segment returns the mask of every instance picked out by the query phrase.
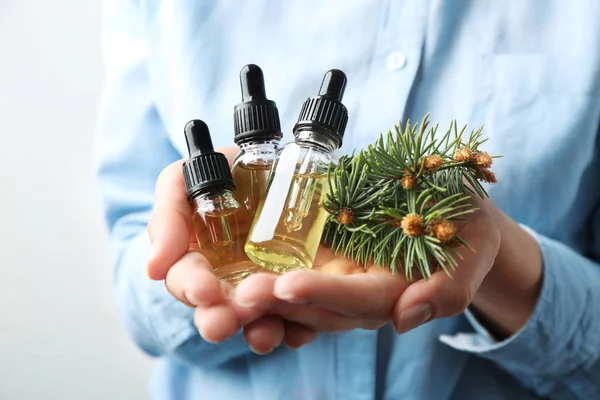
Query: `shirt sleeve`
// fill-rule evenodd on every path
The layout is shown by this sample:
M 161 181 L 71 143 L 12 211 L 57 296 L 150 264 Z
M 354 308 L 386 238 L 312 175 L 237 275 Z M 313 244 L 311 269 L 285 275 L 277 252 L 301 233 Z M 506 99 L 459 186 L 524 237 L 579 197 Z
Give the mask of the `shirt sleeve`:
M 144 274 L 149 244 L 146 228 L 153 205 L 155 181 L 163 168 L 181 157 L 169 140 L 153 98 L 147 63 L 147 49 L 144 37 L 143 20 L 134 1 L 117 0 L 104 2 L 103 46 L 105 59 L 105 85 L 99 118 L 95 147 L 95 170 L 106 212 L 106 217 L 115 258 L 114 279 L 118 306 L 128 332 L 142 349 L 152 356 L 169 356 L 198 365 L 218 365 L 238 356 L 250 353 L 240 334 L 220 345 L 209 344 L 201 339 L 193 323 L 193 311 L 172 298 L 165 289 L 163 282 L 152 281 Z
M 555 399 L 583 399 L 600 398 L 600 265 L 583 256 L 561 243 L 539 234 L 528 228 L 524 227 L 538 242 L 542 252 L 544 267 L 542 288 L 539 300 L 529 321 L 521 330 L 506 340 L 497 342 L 470 312 L 465 313 L 476 333 L 461 333 L 452 336 L 446 335 L 441 336 L 441 341 L 459 350 L 470 352 L 494 362 L 509 372 L 527 388 L 546 398 Z M 600 227 L 600 212 L 596 212 L 594 227 Z

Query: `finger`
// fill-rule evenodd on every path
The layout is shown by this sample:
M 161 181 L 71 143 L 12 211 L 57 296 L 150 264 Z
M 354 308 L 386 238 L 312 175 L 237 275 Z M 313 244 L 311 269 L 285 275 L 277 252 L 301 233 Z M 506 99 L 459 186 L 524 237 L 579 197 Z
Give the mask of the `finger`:
M 311 271 L 294 271 L 279 277 L 275 283 L 274 294 L 277 298 L 293 304 L 302 304 L 316 306 L 339 313 L 345 316 L 356 318 L 389 320 L 395 303 L 407 285 L 406 281 L 387 273 L 365 273 L 342 276 Z
M 274 307 L 273 312 L 288 321 L 299 323 L 317 332 L 342 332 L 361 328 L 366 329 L 370 326 L 370 322 L 362 319 L 345 316 L 330 310 L 309 306 L 301 306 L 280 302 Z
M 241 327 L 234 310 L 230 302 L 221 302 L 219 304 L 207 307 L 197 307 L 195 311 L 194 322 L 201 336 L 207 341 L 211 343 L 219 343 L 235 335 Z
M 464 248 L 461 252 L 464 258 L 457 269 L 452 272 L 452 279 L 444 271 L 437 271 L 427 280 L 418 281 L 407 288 L 398 301 L 394 310 L 394 324 L 398 332 L 402 333 L 412 329 L 434 318 L 450 317 L 460 314 L 469 306 L 476 292 L 492 266 L 498 249 L 499 238 L 495 237 L 498 233 L 488 224 L 475 221 L 470 222 L 468 242 L 478 251 L 476 253 Z
M 318 332 L 305 326 L 304 325 L 289 321 L 285 321 L 284 324 L 285 332 L 284 339 L 284 343 L 287 347 L 292 349 L 296 349 L 317 339 L 318 335 Z
M 265 273 L 256 273 L 246 278 L 237 285 L 234 298 L 235 308 L 241 323 L 247 324 L 261 317 L 274 308 L 278 301 L 273 295 L 273 289 L 275 281 L 278 275 Z
M 155 203 L 148 227 L 151 244 L 147 268 L 148 275 L 151 279 L 160 280 L 165 278 L 170 267 L 188 251 L 190 244 L 190 237 L 192 233 L 192 209 L 188 201 L 182 173 L 182 159 L 166 167 L 161 173 L 157 181 L 155 193 Z
M 189 249 L 190 239 L 194 234 L 192 224 L 192 217 L 193 211 L 188 201 L 182 170 L 182 165 L 185 160 L 180 160 L 166 167 L 159 176 L 155 190 L 155 203 L 148 227 L 151 245 L 147 268 L 148 275 L 151 279 L 160 280 L 164 279 L 169 268 Z M 228 146 L 219 149 L 228 159 L 230 166 L 239 150 L 236 146 Z
M 261 355 L 268 354 L 281 344 L 284 337 L 284 324 L 282 319 L 277 316 L 264 316 L 244 326 L 244 337 L 247 342 L 254 353 Z
M 169 293 L 179 301 L 191 307 L 200 306 L 206 307 L 212 305 L 222 303 L 225 299 L 228 290 L 227 284 L 223 285 L 214 274 L 206 258 L 197 252 L 190 252 L 186 254 L 169 269 L 165 281 L 165 285 Z
M 236 312 L 241 322 L 247 323 L 261 317 L 267 313 L 276 314 L 287 320 L 302 324 L 316 331 L 334 332 L 362 328 L 369 329 L 373 322 L 344 316 L 330 310 L 306 305 L 290 304 L 275 297 L 272 292 L 279 275 L 265 274 L 260 273 L 248 277 L 237 286 L 235 293 Z

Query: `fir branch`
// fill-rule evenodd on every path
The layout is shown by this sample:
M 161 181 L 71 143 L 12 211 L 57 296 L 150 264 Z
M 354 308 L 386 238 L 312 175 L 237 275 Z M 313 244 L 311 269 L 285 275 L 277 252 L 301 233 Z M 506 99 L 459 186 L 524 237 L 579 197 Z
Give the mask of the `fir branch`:
M 464 240 L 457 236 L 454 221 L 463 220 L 476 211 L 470 200 L 473 195 L 483 197 L 488 196 L 481 182 L 494 183 L 496 178 L 489 168 L 496 157 L 480 151 L 479 146 L 487 140 L 482 138 L 483 126 L 465 136 L 466 126 L 459 129 L 455 120 L 439 138 L 437 134 L 439 126 L 429 127 L 429 117 L 427 114 L 420 123 L 401 122 L 386 134 L 382 134 L 374 143 L 356 155 L 342 156 L 338 166 L 329 170 L 330 189 L 322 202 L 329 214 L 322 240 L 338 254 L 365 266 L 373 263 L 396 274 L 403 272 L 409 280 L 418 276 L 427 278 L 439 268 L 449 275 L 458 267 L 458 260 L 462 259 L 460 248 L 472 249 Z

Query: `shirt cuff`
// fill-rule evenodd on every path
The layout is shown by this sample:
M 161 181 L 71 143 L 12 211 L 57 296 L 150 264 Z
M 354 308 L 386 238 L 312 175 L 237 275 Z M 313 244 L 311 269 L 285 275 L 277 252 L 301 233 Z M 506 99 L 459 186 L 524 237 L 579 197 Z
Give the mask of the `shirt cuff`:
M 530 319 L 522 329 L 506 340 L 496 341 L 469 311 L 465 313 L 475 332 L 439 336 L 442 342 L 458 350 L 472 353 L 495 362 L 511 372 L 533 374 L 539 376 L 563 376 L 592 363 L 600 356 L 600 293 L 597 289 L 600 285 L 600 271 L 597 265 L 560 243 L 535 233 L 527 227 L 523 227 L 538 241 L 542 252 L 544 266 L 542 287 L 539 300 Z
M 131 239 L 119 262 L 117 288 L 120 306 L 126 327 L 138 345 L 151 355 L 165 355 L 186 363 L 207 368 L 214 368 L 234 358 L 249 354 L 250 350 L 243 337 L 243 333 L 240 329 L 234 336 L 219 344 L 212 344 L 201 338 L 194 324 L 194 309 L 189 308 L 176 300 L 168 293 L 162 281 L 152 281 L 145 274 L 144 269 L 150 245 L 148 235 L 144 232 Z
M 125 326 L 138 344 L 149 353 L 153 355 L 163 354 L 171 352 L 192 336 L 198 336 L 198 332 L 193 323 L 194 310 L 176 301 L 167 291 L 163 282 L 150 280 L 145 273 L 145 268 L 150 242 L 146 233 L 142 232 L 128 242 L 117 263 L 116 280 L 117 298 Z

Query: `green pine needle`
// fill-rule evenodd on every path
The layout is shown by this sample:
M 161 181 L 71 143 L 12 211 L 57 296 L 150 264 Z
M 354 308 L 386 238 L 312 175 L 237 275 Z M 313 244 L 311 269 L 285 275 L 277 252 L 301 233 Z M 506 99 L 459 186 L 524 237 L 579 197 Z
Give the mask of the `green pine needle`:
M 480 153 L 479 146 L 488 139 L 482 139 L 483 126 L 465 135 L 466 127 L 459 129 L 455 120 L 441 136 L 437 136 L 438 124 L 430 128 L 427 114 L 420 123 L 401 122 L 385 135 L 381 134 L 376 141 L 358 154 L 342 157 L 338 166 L 329 170 L 330 189 L 323 203 L 329 214 L 322 241 L 339 255 L 350 258 L 365 267 L 373 263 L 396 274 L 403 272 L 409 280 L 418 277 L 428 278 L 439 268 L 451 277 L 462 258 L 460 247 L 475 251 L 464 240 L 454 234 L 454 222 L 463 220 L 477 210 L 470 201 L 472 195 L 487 197 L 482 181 L 490 181 L 493 174 L 475 162 L 475 155 Z M 467 148 L 471 159 L 455 158 L 456 151 Z M 430 156 L 438 156 L 430 166 L 427 161 Z

